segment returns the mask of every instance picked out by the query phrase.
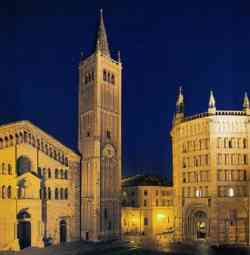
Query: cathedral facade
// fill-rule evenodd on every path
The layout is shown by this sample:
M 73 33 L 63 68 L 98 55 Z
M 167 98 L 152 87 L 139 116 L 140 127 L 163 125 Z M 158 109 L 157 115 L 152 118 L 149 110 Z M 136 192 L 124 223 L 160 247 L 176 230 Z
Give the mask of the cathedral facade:
M 119 55 L 117 61 L 111 58 L 103 17 L 101 11 L 96 38 L 96 43 L 91 55 L 85 58 L 81 56 L 79 67 L 79 119 L 78 146 L 79 152 L 75 152 L 70 149 L 29 121 L 21 121 L 0 126 L 0 250 L 16 250 L 31 246 L 42 247 L 48 244 L 54 244 L 82 239 L 95 241 L 120 238 L 120 219 L 121 215 L 120 200 L 121 174 L 121 74 L 122 66 Z
M 203 113 L 188 117 L 184 117 L 184 97 L 181 89 L 177 101 L 177 108 L 171 132 L 172 142 L 173 164 L 173 179 L 175 194 L 176 212 L 175 210 L 176 222 L 176 240 L 206 240 L 212 243 L 249 243 L 249 188 L 250 150 L 249 146 L 250 142 L 250 111 L 249 100 L 246 93 L 244 98 L 243 111 L 228 111 L 216 110 L 215 97 L 211 91 L 209 102 L 208 112 Z

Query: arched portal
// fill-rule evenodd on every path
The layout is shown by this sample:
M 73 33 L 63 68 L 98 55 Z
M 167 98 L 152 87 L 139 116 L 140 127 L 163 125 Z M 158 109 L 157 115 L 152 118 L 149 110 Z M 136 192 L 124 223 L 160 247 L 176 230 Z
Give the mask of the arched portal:
M 207 214 L 204 210 L 200 209 L 196 210 L 194 210 L 187 214 L 185 222 L 185 231 L 186 239 L 197 240 L 199 240 L 206 239 L 208 234 L 208 219 Z
M 31 225 L 30 221 L 29 221 L 31 217 L 29 213 L 25 211 L 20 211 L 17 216 L 17 222 L 18 220 L 17 227 L 17 237 L 19 240 L 19 244 L 21 249 L 31 246 Z
M 59 224 L 60 232 L 60 243 L 63 243 L 67 241 L 67 224 L 65 220 L 61 220 Z

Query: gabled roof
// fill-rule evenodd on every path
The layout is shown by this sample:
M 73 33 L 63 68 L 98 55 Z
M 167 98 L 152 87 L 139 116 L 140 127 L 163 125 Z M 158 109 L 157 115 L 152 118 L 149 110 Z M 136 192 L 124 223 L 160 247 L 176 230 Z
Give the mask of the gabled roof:
M 23 129 L 23 130 L 27 129 L 30 131 L 35 131 L 38 136 L 44 139 L 50 144 L 54 146 L 59 148 L 65 152 L 71 154 L 71 155 L 80 159 L 80 155 L 79 154 L 63 144 L 57 139 L 50 135 L 34 124 L 31 121 L 27 120 L 21 120 L 23 121 L 19 121 L 5 124 L 0 125 L 0 136 L 1 138 L 1 133 L 5 134 L 6 133 L 11 133 L 11 129 L 13 129 L 16 131 L 20 130 L 18 129 Z

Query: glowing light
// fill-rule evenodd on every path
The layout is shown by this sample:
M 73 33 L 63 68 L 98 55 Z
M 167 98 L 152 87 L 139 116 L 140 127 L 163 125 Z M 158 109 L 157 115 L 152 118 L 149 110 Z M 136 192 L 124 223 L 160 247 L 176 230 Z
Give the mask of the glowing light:
M 198 188 L 196 191 L 196 197 L 200 197 L 200 190 Z
M 157 219 L 160 220 L 164 219 L 165 217 L 166 219 L 166 215 L 162 213 L 158 213 L 157 215 Z
M 235 196 L 234 195 L 234 191 L 233 188 L 229 188 L 228 192 L 228 196 L 231 197 Z
M 134 223 L 138 220 L 134 217 L 131 219 L 133 223 Z

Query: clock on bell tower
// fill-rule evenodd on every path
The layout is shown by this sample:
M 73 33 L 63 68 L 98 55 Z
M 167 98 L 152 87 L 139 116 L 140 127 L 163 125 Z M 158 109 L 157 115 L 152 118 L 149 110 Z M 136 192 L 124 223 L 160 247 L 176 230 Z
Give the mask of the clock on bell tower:
M 81 235 L 82 239 L 98 240 L 120 238 L 120 220 L 121 214 L 120 210 L 121 174 L 121 97 L 122 90 L 121 85 L 121 77 L 122 65 L 119 57 L 115 60 L 111 58 L 102 12 L 101 10 L 94 50 L 91 55 L 85 58 L 82 55 L 79 67 L 79 119 L 78 142 L 79 150 L 82 156 L 81 177 Z

